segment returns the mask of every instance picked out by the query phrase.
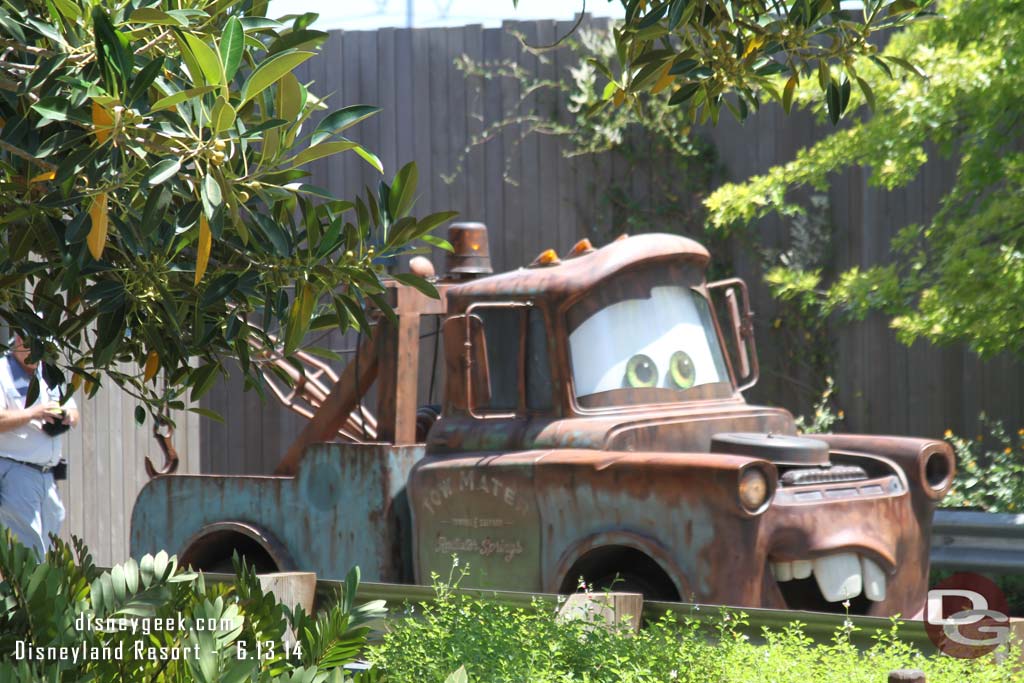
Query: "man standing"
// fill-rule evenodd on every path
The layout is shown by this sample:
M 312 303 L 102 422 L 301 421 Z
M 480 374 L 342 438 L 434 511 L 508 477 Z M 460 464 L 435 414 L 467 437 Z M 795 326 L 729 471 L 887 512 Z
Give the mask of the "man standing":
M 59 497 L 52 470 L 61 460 L 61 432 L 77 425 L 79 415 L 72 397 L 61 407 L 59 387 L 49 387 L 43 378 L 39 363 L 28 363 L 29 351 L 20 336 L 16 336 L 11 351 L 0 359 L 0 526 L 8 527 L 23 544 L 34 549 L 41 560 L 50 544 L 49 535 L 58 533 L 65 516 L 65 510 Z M 39 397 L 32 405 L 26 406 L 27 394 L 33 375 L 39 379 Z

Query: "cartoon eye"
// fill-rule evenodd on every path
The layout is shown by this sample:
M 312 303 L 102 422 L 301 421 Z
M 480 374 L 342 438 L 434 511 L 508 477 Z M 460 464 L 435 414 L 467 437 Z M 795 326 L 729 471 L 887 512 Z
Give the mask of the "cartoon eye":
M 680 389 L 687 389 L 693 386 L 696 378 L 696 370 L 691 358 L 685 351 L 676 351 L 672 356 L 670 360 L 669 375 L 669 379 L 672 384 Z
M 657 367 L 652 359 L 646 355 L 642 354 L 636 354 L 631 357 L 627 363 L 624 379 L 624 386 L 632 388 L 647 388 L 656 386 L 658 376 L 658 372 Z

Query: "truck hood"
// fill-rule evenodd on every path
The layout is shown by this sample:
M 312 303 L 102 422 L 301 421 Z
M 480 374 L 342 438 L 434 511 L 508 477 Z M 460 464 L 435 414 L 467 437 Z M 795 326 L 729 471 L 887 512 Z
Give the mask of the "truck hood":
M 709 452 L 712 435 L 724 432 L 770 432 L 781 434 L 795 434 L 792 415 L 784 409 L 747 405 L 741 399 L 650 407 L 640 413 L 617 412 L 565 418 L 474 419 L 466 416 L 443 417 L 432 427 L 427 440 L 427 454 L 441 454 L 560 449 L 585 449 L 619 451 Z

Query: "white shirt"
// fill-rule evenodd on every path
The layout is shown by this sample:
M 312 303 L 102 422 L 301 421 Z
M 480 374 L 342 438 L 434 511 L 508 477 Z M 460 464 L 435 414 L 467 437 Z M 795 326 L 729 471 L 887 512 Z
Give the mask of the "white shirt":
M 60 461 L 63 437 L 52 437 L 42 431 L 42 420 L 33 420 L 11 431 L 0 432 L 0 456 L 18 461 L 45 466 L 54 466 Z M 16 362 L 9 354 L 0 359 L 0 410 L 18 410 L 25 407 L 23 398 L 15 386 L 10 364 Z M 41 366 L 36 369 L 36 375 L 39 379 L 40 393 L 37 402 L 47 400 L 60 401 L 59 388 L 50 388 L 42 379 Z M 65 410 L 77 408 L 73 398 L 69 398 L 63 406 Z

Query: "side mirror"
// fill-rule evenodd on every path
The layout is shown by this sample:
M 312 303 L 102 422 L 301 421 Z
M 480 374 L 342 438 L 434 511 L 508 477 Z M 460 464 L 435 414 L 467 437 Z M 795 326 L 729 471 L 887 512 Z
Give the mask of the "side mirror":
M 490 402 L 491 396 L 486 344 L 482 320 L 478 315 L 452 315 L 442 325 L 448 378 L 458 378 L 451 392 L 456 407 L 464 409 L 473 414 L 474 409 L 486 405 Z
M 734 366 L 738 391 L 743 391 L 755 385 L 759 375 L 759 368 L 753 326 L 753 313 L 750 308 L 749 295 L 745 282 L 737 277 L 707 284 L 707 289 L 710 295 L 717 290 L 723 290 L 726 309 L 728 313 L 731 336 L 731 346 L 735 356 Z

